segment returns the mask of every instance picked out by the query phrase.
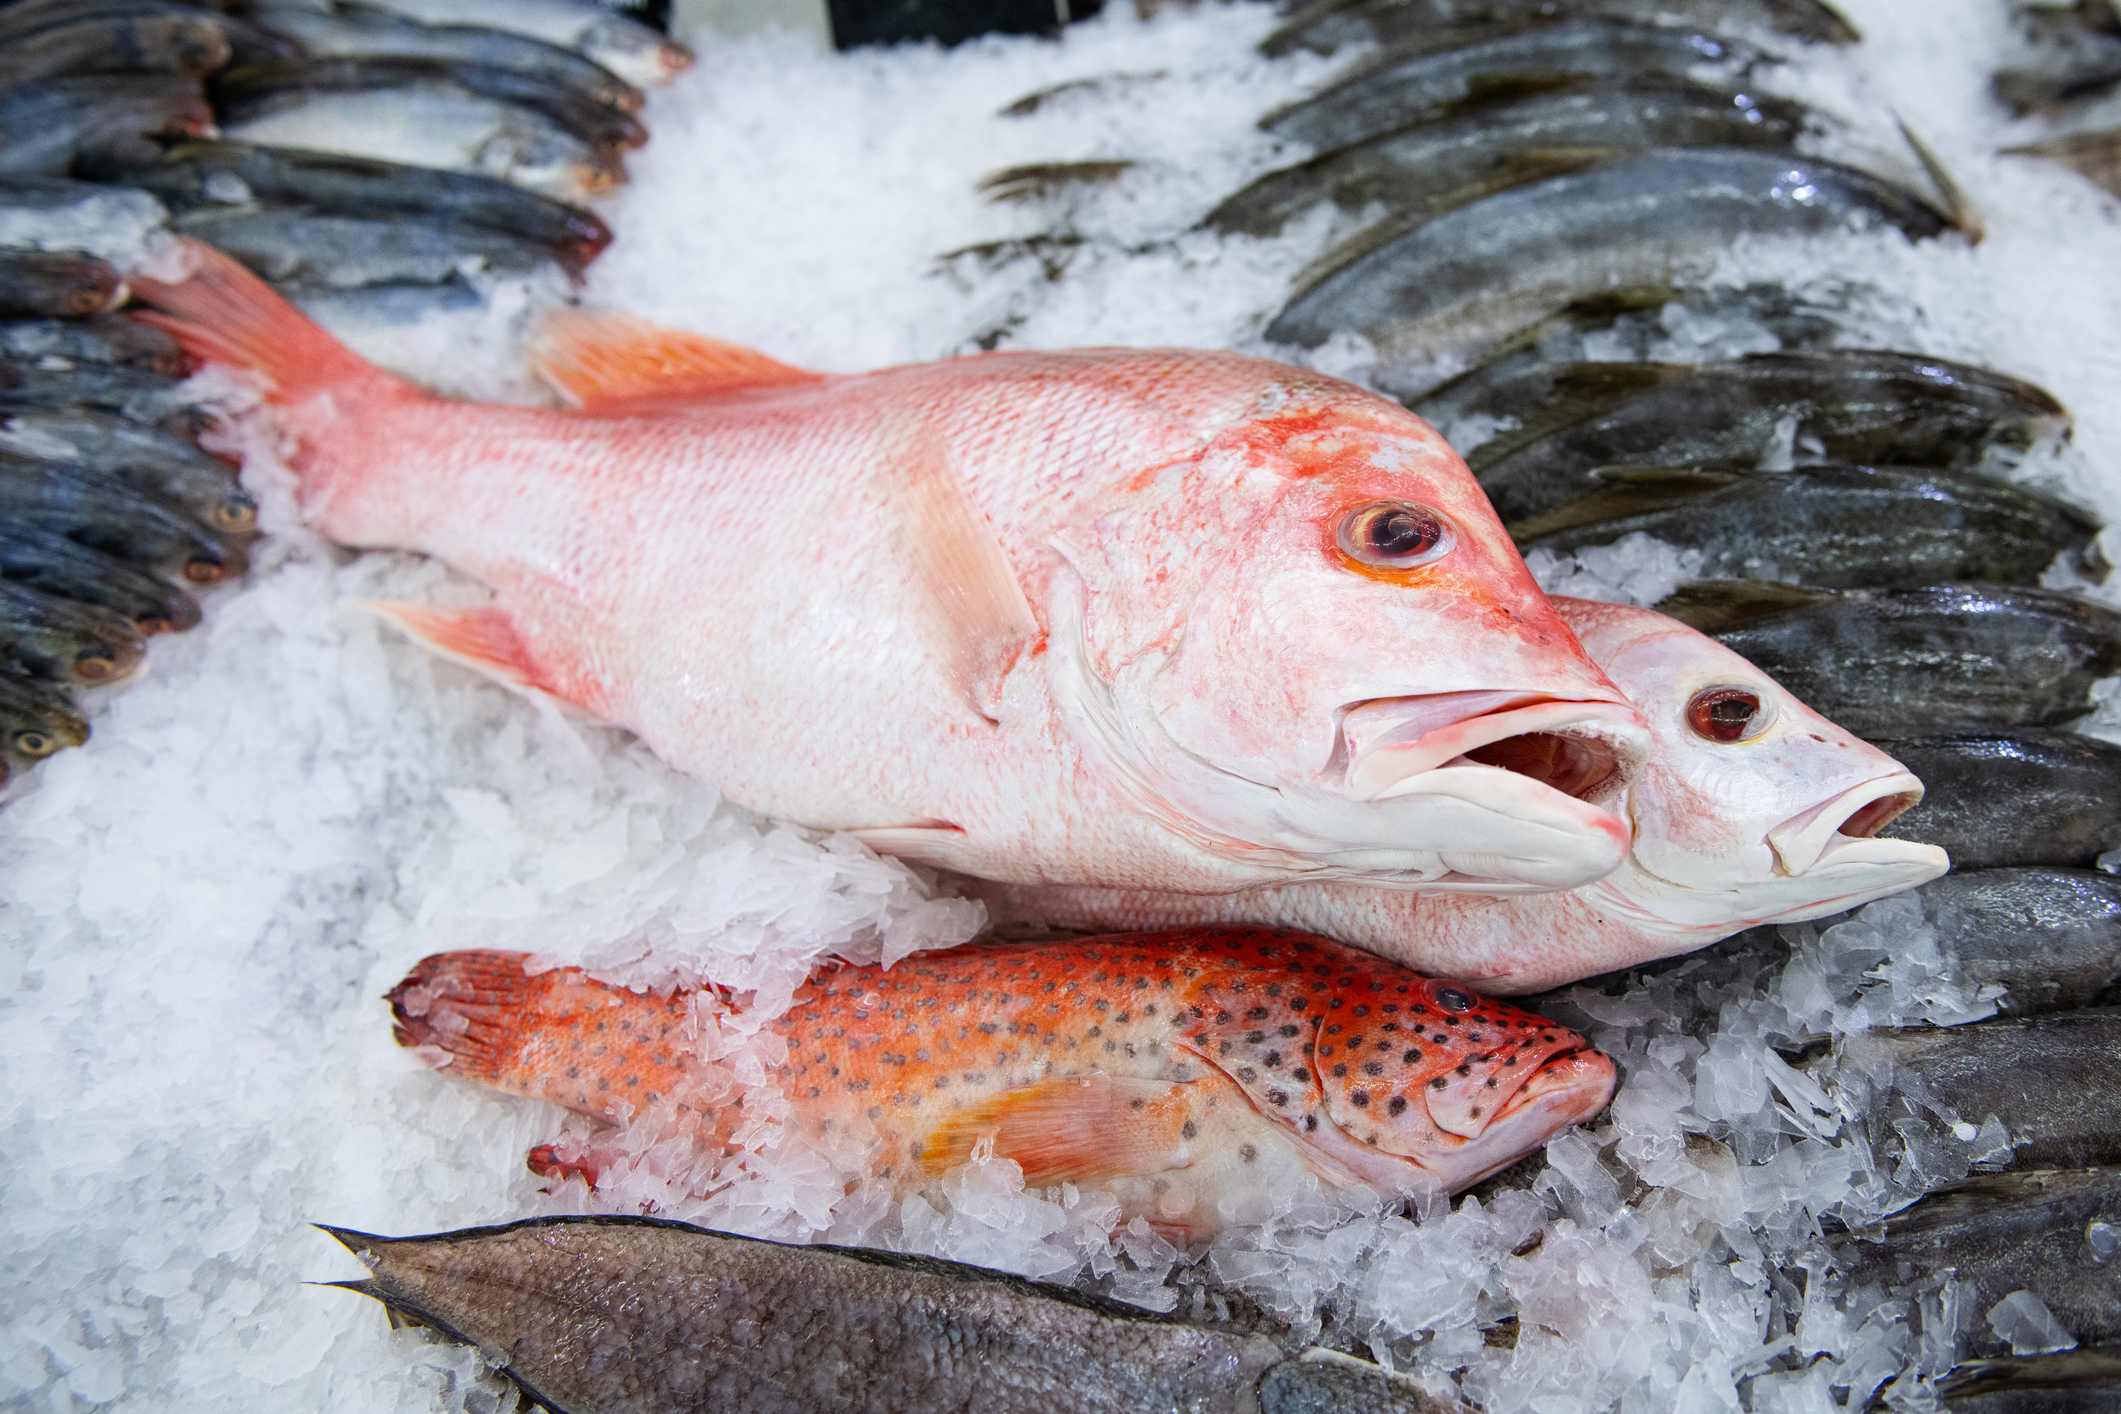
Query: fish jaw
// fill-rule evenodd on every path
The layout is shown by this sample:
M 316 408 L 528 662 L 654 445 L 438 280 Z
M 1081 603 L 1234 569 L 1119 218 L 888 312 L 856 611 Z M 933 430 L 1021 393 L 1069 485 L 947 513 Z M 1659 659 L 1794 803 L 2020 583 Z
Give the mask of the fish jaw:
M 1434 882 L 1507 889 L 1571 887 L 1606 873 L 1625 850 L 1626 827 L 1609 807 L 1641 764 L 1648 738 L 1633 706 L 1588 658 L 1538 590 L 1465 465 L 1424 423 L 1385 401 L 1348 389 L 1310 394 L 1312 406 L 1253 421 L 1213 441 L 1198 459 L 1165 468 L 1129 504 L 1063 530 L 1048 541 L 1061 560 L 1047 585 L 1051 691 L 1068 732 L 1161 822 L 1209 852 L 1258 864 L 1261 885 L 1298 877 L 1363 878 L 1410 888 Z M 1346 533 L 1366 506 L 1414 506 L 1446 527 L 1434 560 L 1385 569 L 1347 549 Z M 1352 764 L 1341 732 L 1350 715 L 1445 733 L 1426 744 L 1394 738 L 1392 752 Z M 1425 788 L 1419 779 L 1470 753 L 1486 774 Z M 1179 553 L 1169 546 L 1174 525 L 1189 529 Z
M 1484 1130 L 1454 1148 L 1434 1151 L 1423 1157 L 1423 1164 L 1449 1191 L 1456 1192 L 1502 1169 L 1540 1147 L 1560 1131 L 1587 1122 L 1609 1104 L 1617 1084 L 1617 1069 L 1609 1056 L 1586 1048 L 1567 1052 L 1544 1063 L 1505 1101 Z

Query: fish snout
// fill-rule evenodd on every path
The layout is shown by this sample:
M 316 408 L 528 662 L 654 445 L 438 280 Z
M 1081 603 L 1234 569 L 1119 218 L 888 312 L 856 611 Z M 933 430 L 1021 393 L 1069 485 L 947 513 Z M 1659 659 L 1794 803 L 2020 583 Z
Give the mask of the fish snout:
M 1871 840 L 1885 825 L 1921 801 L 1924 791 L 1923 783 L 1911 773 L 1900 771 L 1858 784 L 1768 830 L 1767 841 L 1775 856 L 1777 871 L 1786 876 L 1799 876 L 1844 852 L 1848 842 Z
M 1413 1158 L 1454 1193 L 1510 1165 L 1544 1144 L 1561 1130 L 1589 1121 L 1609 1104 L 1617 1085 L 1617 1067 L 1611 1058 L 1574 1033 L 1555 1027 L 1567 1040 L 1503 1059 L 1503 1063 L 1448 1078 L 1456 1082 L 1432 1094 L 1429 1114 L 1437 1129 L 1435 1140 Z

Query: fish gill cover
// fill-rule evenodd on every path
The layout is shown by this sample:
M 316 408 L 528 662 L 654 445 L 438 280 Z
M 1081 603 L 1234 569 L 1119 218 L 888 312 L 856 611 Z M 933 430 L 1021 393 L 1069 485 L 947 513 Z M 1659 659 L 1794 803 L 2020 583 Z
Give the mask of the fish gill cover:
M 0 1402 L 38 1407 L 495 1410 L 504 1397 L 475 1354 L 382 1328 L 365 1305 L 300 1281 L 354 1273 L 304 1222 L 408 1232 L 580 1209 L 657 1211 L 738 1231 L 931 1251 L 1212 1317 L 1210 1277 L 1297 1324 L 1364 1337 L 1384 1360 L 1495 1410 L 1814 1410 L 1915 1388 L 1954 1360 L 1946 1328 L 1989 1329 L 1942 1291 L 1842 1290 L 1828 1274 L 1822 1220 L 1855 1226 L 2008 1151 L 2001 1125 L 1901 1083 L 1869 1052 L 1807 1060 L 1829 1043 L 1887 1023 L 1968 1020 L 1998 1005 L 1993 984 L 1950 974 L 1946 924 L 1904 897 L 1870 905 L 1857 919 L 1734 943 L 1617 992 L 1580 987 L 1545 1006 L 1618 1060 L 1624 1080 L 1611 1113 L 1474 1200 L 1404 1215 L 1307 1206 L 1222 1240 L 1194 1265 L 1147 1229 L 1107 1234 L 1108 1211 L 1076 1194 L 1027 1195 L 1007 1164 L 969 1165 L 933 1198 L 839 1197 L 837 1173 L 774 1161 L 769 1122 L 705 1197 L 672 1190 L 650 1154 L 595 1198 L 525 1173 L 520 1155 L 557 1131 L 558 1109 L 475 1095 L 393 1046 L 380 993 L 438 948 L 526 948 L 639 985 L 718 981 L 778 1010 L 817 957 L 881 960 L 970 937 L 980 914 L 919 871 L 744 815 L 618 733 L 502 691 L 387 634 L 348 600 L 477 604 L 476 588 L 416 556 L 340 556 L 300 530 L 269 439 L 247 432 L 266 530 L 248 582 L 214 601 L 201 629 L 155 643 L 150 675 L 96 705 L 93 740 L 30 773 L 0 813 L 5 1294 L 0 1296 Z M 1338 229 L 1317 210 L 1272 242 L 1180 232 L 1254 177 L 1294 159 L 1251 124 L 1330 72 L 1316 55 L 1266 63 L 1252 49 L 1276 22 L 1265 6 L 1135 18 L 1119 7 L 1063 37 L 828 57 L 777 39 L 706 43 L 694 74 L 650 99 L 632 185 L 599 208 L 618 236 L 587 288 L 595 301 L 760 348 L 799 366 L 854 370 L 984 348 L 1159 342 L 1240 347 Z M 1918 7 L 1850 0 L 1865 43 L 1782 73 L 1785 92 L 1854 115 L 1897 104 L 1973 193 L 1991 227 L 1980 248 L 1871 235 L 1730 250 L 1719 280 L 1887 290 L 1857 303 L 1866 341 L 2008 370 L 2053 391 L 2079 418 L 2075 446 L 2015 472 L 2121 517 L 2121 334 L 2113 325 L 2121 236 L 2096 191 L 2062 169 L 1990 156 L 2007 133 L 1985 95 L 2003 8 L 1978 0 Z M 516 351 L 523 315 L 557 286 L 512 278 L 478 309 L 345 327 L 371 355 L 456 393 L 531 397 Z M 1681 552 L 1645 538 L 1539 562 L 1549 590 L 1654 603 L 1684 574 Z M 992 170 L 1058 160 L 1139 159 L 1109 182 L 1034 205 L 985 203 L 974 188 Z M 1773 346 L 1754 322 L 1712 316 L 1676 320 L 1636 357 L 1728 357 Z M 751 1085 L 778 1059 L 762 1036 L 725 1032 L 716 1064 Z M 1020 122 L 988 119 L 1028 91 L 1116 72 L 1136 80 L 1071 89 Z M 1367 351 L 1341 338 L 1314 358 L 1360 378 Z

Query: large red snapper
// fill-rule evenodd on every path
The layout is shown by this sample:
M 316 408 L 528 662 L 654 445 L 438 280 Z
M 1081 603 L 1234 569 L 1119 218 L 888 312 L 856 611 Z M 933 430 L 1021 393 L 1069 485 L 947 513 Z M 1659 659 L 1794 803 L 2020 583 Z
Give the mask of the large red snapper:
M 917 1191 L 981 1151 L 1019 1164 L 1030 1189 L 1069 1183 L 1111 1191 L 1123 1210 L 1185 1238 L 1265 1215 L 1309 1183 L 1388 1198 L 1463 1189 L 1604 1109 L 1616 1084 L 1614 1063 L 1567 1027 L 1320 937 L 1242 926 L 1038 944 L 982 944 L 916 955 L 895 965 L 827 969 L 764 1031 L 785 1048 L 785 1061 L 739 1103 L 690 1053 L 703 1028 L 689 993 L 649 994 L 599 983 L 570 968 L 526 975 L 527 954 L 479 951 L 430 956 L 390 994 L 398 1039 L 464 1080 L 551 1102 L 610 1124 L 639 1120 L 716 1152 L 758 1112 L 783 1116 L 798 1139 L 865 1152 L 867 1173 L 901 1192 Z M 541 1146 L 531 1160 L 542 1172 L 594 1175 L 595 1161 L 565 1146 Z
M 974 886 L 996 920 L 1091 928 L 1154 928 L 1216 923 L 1269 923 L 1318 930 L 1424 971 L 1449 972 L 1492 994 L 1526 993 L 1701 947 L 1750 926 L 1822 917 L 1925 882 L 1950 867 L 1943 849 L 1874 835 L 1921 798 L 1922 783 L 1891 757 L 1815 713 L 1745 659 L 1683 623 L 1646 609 L 1560 598 L 1552 601 L 1589 652 L 1644 712 L 1654 739 L 1650 756 L 1623 803 L 1634 832 L 1630 856 L 1606 878 L 1570 891 L 1508 898 L 1413 892 L 1348 883 L 1305 883 L 1214 897 L 1062 887 Z
M 397 622 L 441 649 L 635 730 L 666 760 L 767 815 L 858 834 L 883 851 L 995 879 L 1221 891 L 1304 878 L 1358 878 L 1526 890 L 1570 887 L 1605 874 L 1626 854 L 1627 828 L 1611 810 L 1646 749 L 1641 721 L 1546 603 L 1463 463 L 1427 425 L 1388 401 L 1324 376 L 1228 353 L 1114 349 L 990 355 L 842 377 L 804 373 L 729 344 L 581 315 L 550 329 L 540 358 L 581 409 L 562 411 L 439 399 L 358 359 L 227 258 L 194 246 L 189 279 L 135 285 L 195 357 L 262 372 L 296 452 L 303 514 L 334 541 L 431 552 L 494 587 L 494 607 L 461 615 L 386 605 Z

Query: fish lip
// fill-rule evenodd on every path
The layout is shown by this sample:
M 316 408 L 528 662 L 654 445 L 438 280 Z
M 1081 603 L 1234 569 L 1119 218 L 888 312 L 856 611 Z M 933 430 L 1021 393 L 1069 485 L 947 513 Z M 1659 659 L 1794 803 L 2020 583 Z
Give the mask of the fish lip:
M 1766 839 L 1775 856 L 1778 873 L 1787 876 L 1803 875 L 1832 855 L 1845 853 L 1838 842 L 1868 842 L 1883 826 L 1920 801 L 1925 790 L 1921 781 L 1911 773 L 1901 770 L 1864 781 L 1769 829 Z
M 1498 691 L 1431 695 L 1353 703 L 1342 714 L 1341 754 L 1346 757 L 1345 784 L 1349 794 L 1371 803 L 1421 791 L 1423 775 L 1446 764 L 1487 766 L 1514 771 L 1575 800 L 1609 797 L 1636 777 L 1650 751 L 1650 732 L 1639 711 L 1623 703 L 1559 699 L 1539 693 Z M 1483 762 L 1473 755 L 1517 738 L 1529 739 L 1501 760 Z M 1550 767 L 1545 774 L 1519 766 L 1535 764 L 1534 758 Z M 1368 739 L 1350 747 L 1350 720 L 1356 722 L 1354 735 Z M 1394 714 L 1405 718 L 1401 726 L 1390 725 Z M 1459 705 L 1469 709 L 1461 715 L 1448 715 Z
M 1462 1136 L 1437 1125 L 1438 1139 L 1456 1140 L 1447 1147 L 1431 1150 L 1413 1160 L 1454 1193 L 1509 1166 L 1564 1130 L 1587 1122 L 1609 1104 L 1617 1088 L 1618 1070 L 1612 1058 L 1577 1036 L 1577 1044 L 1553 1052 L 1506 1097 L 1474 1136 Z

